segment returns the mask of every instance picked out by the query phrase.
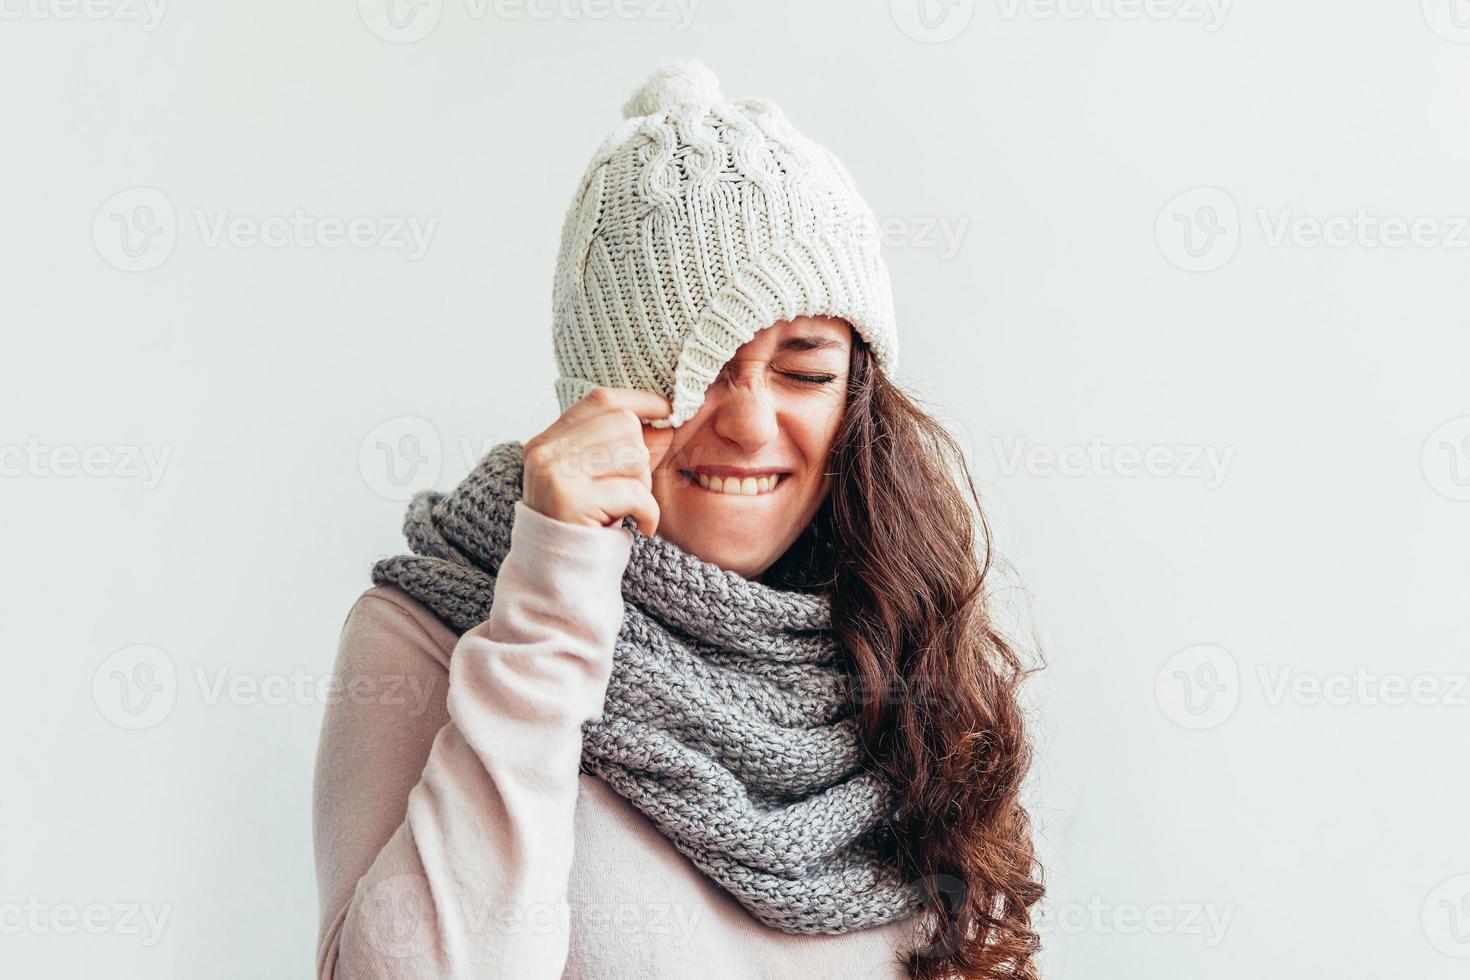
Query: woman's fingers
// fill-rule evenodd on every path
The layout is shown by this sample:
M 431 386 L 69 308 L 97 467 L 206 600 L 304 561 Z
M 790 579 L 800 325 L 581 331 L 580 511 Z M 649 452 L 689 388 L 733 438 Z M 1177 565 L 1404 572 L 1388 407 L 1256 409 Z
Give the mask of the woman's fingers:
M 564 447 L 577 458 L 567 461 L 592 478 L 627 476 L 649 477 L 654 464 L 641 431 L 644 427 L 622 411 L 588 416 L 568 431 Z
M 658 505 L 650 490 L 640 481 L 625 477 L 613 477 L 603 480 L 602 497 L 606 511 L 604 526 L 612 526 L 620 523 L 624 516 L 632 516 L 641 533 L 651 538 L 656 532 L 660 517 Z
M 672 431 L 652 430 L 645 422 L 667 416 L 672 409 L 669 400 L 655 393 L 637 389 L 598 387 L 569 407 L 552 425 L 525 444 L 523 494 L 526 504 L 554 518 L 580 523 L 610 525 L 631 514 L 644 535 L 653 536 L 660 516 L 652 491 L 652 473 L 672 444 Z
M 672 404 L 668 399 L 656 393 L 641 389 L 606 387 L 599 387 L 591 390 L 566 410 L 562 417 L 573 423 L 581 420 L 583 416 L 613 411 L 629 411 L 642 423 L 666 417 L 672 410 Z

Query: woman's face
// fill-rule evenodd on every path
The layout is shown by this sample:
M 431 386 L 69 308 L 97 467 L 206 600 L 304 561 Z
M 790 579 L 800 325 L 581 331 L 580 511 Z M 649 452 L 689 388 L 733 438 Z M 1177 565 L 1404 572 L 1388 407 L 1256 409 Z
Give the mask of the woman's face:
M 816 514 L 829 489 L 828 460 L 845 404 L 853 328 L 844 320 L 820 316 L 783 321 L 762 330 L 738 349 L 708 390 L 697 414 L 676 429 L 668 451 L 653 474 L 652 491 L 660 510 L 657 534 L 697 556 L 750 579 L 756 578 L 782 555 Z M 700 484 L 718 476 L 715 487 Z M 780 474 L 772 488 L 769 477 Z

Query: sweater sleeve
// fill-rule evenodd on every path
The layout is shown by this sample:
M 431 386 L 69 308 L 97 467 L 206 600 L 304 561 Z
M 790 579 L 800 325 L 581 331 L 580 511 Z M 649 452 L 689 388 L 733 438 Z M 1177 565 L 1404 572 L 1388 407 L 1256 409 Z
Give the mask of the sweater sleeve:
M 611 669 L 614 642 L 622 621 L 621 577 L 631 551 L 632 533 L 620 526 L 598 528 L 552 519 L 517 501 L 509 551 L 502 564 L 489 617 L 453 644 L 442 710 L 424 710 L 422 697 L 401 697 L 391 706 L 386 697 L 351 696 L 351 692 L 421 691 L 444 673 L 440 663 L 426 663 L 424 629 L 401 611 L 380 614 L 388 629 L 361 629 L 364 596 L 345 623 L 335 669 L 341 696 L 328 703 L 318 749 L 314 793 L 314 830 L 321 911 L 317 969 L 318 979 L 475 977 L 557 980 L 568 957 L 569 921 L 566 897 L 571 864 L 583 721 L 600 716 Z

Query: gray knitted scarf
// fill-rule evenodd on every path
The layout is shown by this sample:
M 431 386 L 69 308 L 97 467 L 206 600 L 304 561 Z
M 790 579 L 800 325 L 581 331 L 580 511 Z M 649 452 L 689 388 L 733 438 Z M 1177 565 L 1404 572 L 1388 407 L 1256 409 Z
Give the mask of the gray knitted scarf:
M 641 534 L 631 516 L 622 521 L 635 538 L 622 582 L 624 609 L 602 718 L 584 723 L 581 771 L 598 776 L 650 818 L 678 849 L 766 925 L 788 933 L 843 933 L 906 918 L 920 908 L 919 895 L 880 854 L 878 840 L 897 804 L 895 792 L 879 774 L 865 769 L 847 696 L 849 675 L 840 667 L 827 596 L 753 581 L 696 557 L 661 537 Z M 496 445 L 452 493 L 421 492 L 410 503 L 404 528 L 412 554 L 380 560 L 371 570 L 374 583 L 399 585 L 461 633 L 488 619 L 498 569 L 509 548 L 515 503 L 522 493 L 523 443 L 512 441 Z

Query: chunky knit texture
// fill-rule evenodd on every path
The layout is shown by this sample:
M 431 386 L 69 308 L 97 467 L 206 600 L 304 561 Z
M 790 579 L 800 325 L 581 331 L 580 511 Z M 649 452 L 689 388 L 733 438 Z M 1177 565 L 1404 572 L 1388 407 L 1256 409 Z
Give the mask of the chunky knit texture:
M 766 925 L 790 933 L 842 933 L 906 918 L 920 909 L 919 893 L 878 856 L 877 835 L 897 804 L 895 790 L 877 774 L 864 769 L 825 596 L 765 586 L 702 560 L 660 537 L 646 537 L 625 517 L 635 539 L 622 583 L 624 611 L 603 711 L 583 726 L 582 771 L 599 776 L 652 820 L 679 850 Z M 498 444 L 452 493 L 420 492 L 409 507 L 404 530 L 414 554 L 385 559 L 372 569 L 375 583 L 398 585 L 458 631 L 469 630 L 489 617 L 497 571 L 509 548 L 515 503 L 521 496 L 524 444 L 515 441 Z
M 845 318 L 868 343 L 885 372 L 896 369 L 898 351 L 890 280 L 880 249 L 876 219 L 844 166 L 831 152 L 799 133 L 776 104 L 761 98 L 726 99 L 712 71 L 694 59 L 661 67 L 624 105 L 625 121 L 604 141 L 587 169 L 564 219 L 553 293 L 554 348 L 558 372 L 555 388 L 562 412 L 597 385 L 652 390 L 672 400 L 672 413 L 654 427 L 678 426 L 698 412 L 707 387 L 738 348 L 765 327 L 803 315 Z

